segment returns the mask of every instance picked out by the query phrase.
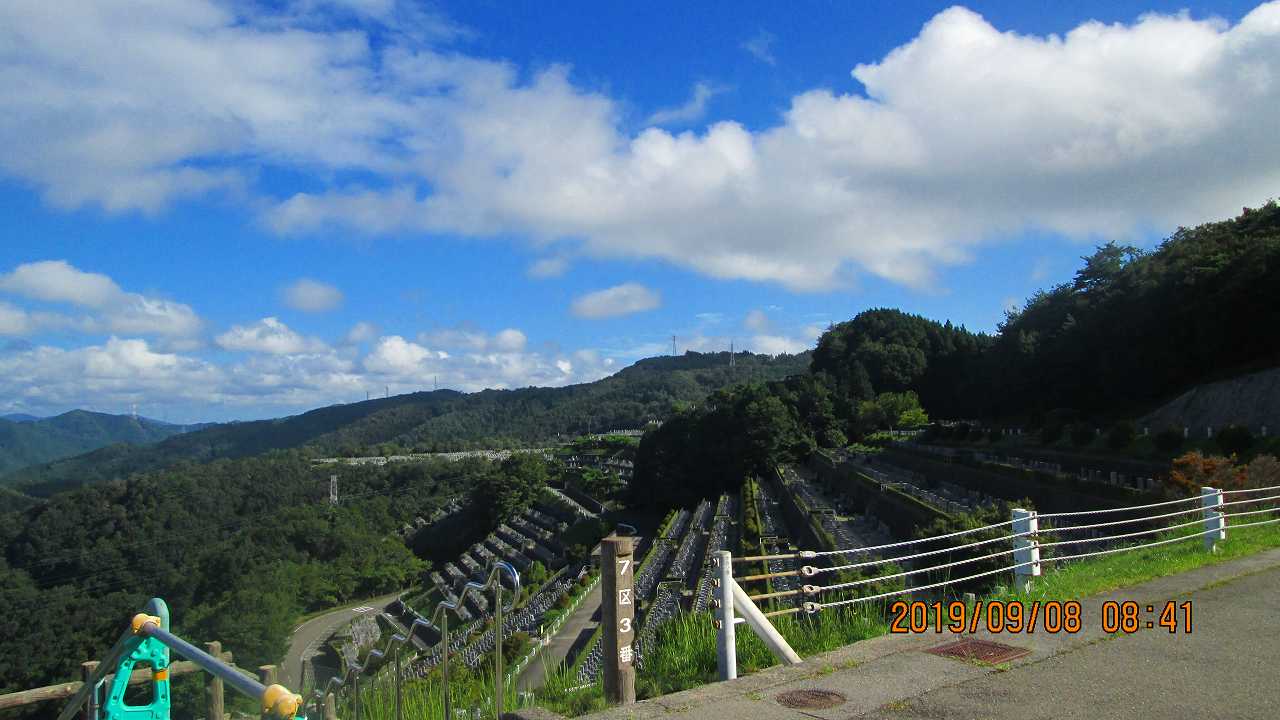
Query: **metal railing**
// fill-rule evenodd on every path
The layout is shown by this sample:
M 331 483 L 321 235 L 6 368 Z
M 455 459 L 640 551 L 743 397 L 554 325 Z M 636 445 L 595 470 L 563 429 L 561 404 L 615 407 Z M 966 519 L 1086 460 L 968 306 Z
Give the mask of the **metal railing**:
M 495 717 L 501 717 L 503 713 L 505 675 L 503 667 L 503 614 L 513 610 L 520 594 L 521 582 L 519 573 L 512 565 L 504 561 L 493 561 L 484 583 L 468 581 L 455 601 L 443 600 L 437 604 L 430 621 L 417 616 L 404 633 L 394 633 L 383 648 L 370 650 L 363 663 L 350 662 L 341 676 L 330 678 L 323 687 L 312 690 L 311 699 L 318 715 L 331 707 L 328 697 L 338 690 L 350 687 L 353 719 L 361 719 L 360 677 L 368 668 L 381 668 L 389 654 L 393 662 L 394 706 L 396 720 L 403 720 L 403 691 L 404 675 L 401 663 L 401 650 L 419 629 L 440 629 L 442 695 L 446 720 L 453 720 L 449 665 L 450 648 L 449 611 L 463 619 L 459 612 L 468 595 L 492 590 L 494 594 L 494 615 L 493 620 L 495 668 Z M 512 586 L 510 603 L 504 607 L 503 597 L 507 590 L 500 581 L 504 573 Z
M 152 671 L 151 681 L 154 687 L 149 707 L 153 718 L 168 718 L 170 707 L 170 674 L 169 651 L 176 652 L 201 669 L 245 695 L 261 702 L 263 716 L 293 718 L 302 706 L 302 697 L 277 684 L 267 684 L 242 674 L 239 669 L 200 649 L 169 631 L 169 616 L 167 606 L 158 598 L 154 598 L 132 620 L 130 625 L 79 688 L 63 706 L 56 720 L 68 720 L 83 711 L 86 718 L 94 719 L 104 707 L 108 715 L 117 715 L 126 707 L 136 711 L 136 707 L 126 705 L 124 699 L 127 686 L 134 684 L 133 669 L 135 664 L 151 665 Z M 106 700 L 100 697 L 102 687 L 111 678 Z
M 1024 587 L 1042 573 L 1042 565 L 1139 550 L 1202 538 L 1207 551 L 1213 551 L 1217 542 L 1226 539 L 1229 519 L 1242 518 L 1246 522 L 1232 521 L 1230 527 L 1237 529 L 1280 522 L 1280 485 L 1224 491 L 1206 486 L 1198 496 L 1127 507 L 1040 514 L 1019 508 L 1013 508 L 1011 520 L 934 536 L 865 547 L 820 551 L 804 550 L 791 553 L 734 558 L 727 552 L 717 553 L 718 570 L 715 626 L 718 632 L 720 679 L 736 678 L 734 625 L 746 622 L 782 662 L 800 661 L 767 618 L 801 612 L 813 615 L 825 609 L 855 605 L 916 592 L 934 590 L 1012 572 L 1017 585 Z M 799 590 L 748 595 L 738 584 L 796 575 L 811 579 L 826 574 L 875 568 L 892 563 L 890 573 L 823 585 L 805 584 Z M 945 580 L 853 597 L 826 599 L 829 593 L 843 594 L 878 583 L 924 576 L 948 570 Z M 796 570 L 733 577 L 732 563 L 773 561 L 781 558 L 813 562 Z M 962 558 L 915 567 L 918 560 L 1009 542 L 1011 547 Z M 1040 521 L 1122 513 L 1147 513 L 1142 516 L 1065 525 L 1041 527 Z M 753 602 L 798 594 L 807 597 L 803 605 L 762 613 Z M 1011 565 L 951 578 L 950 569 L 1011 556 Z M 917 551 L 920 546 L 979 533 L 998 534 L 962 544 Z M 851 555 L 872 559 L 822 566 L 815 563 Z M 1101 530 L 1128 524 L 1140 529 L 1104 534 Z M 1134 539 L 1170 533 L 1176 535 L 1125 545 Z M 1041 550 L 1077 550 L 1065 554 L 1042 557 Z M 1097 542 L 1102 549 L 1078 551 Z M 899 551 L 892 556 L 879 557 L 889 550 Z

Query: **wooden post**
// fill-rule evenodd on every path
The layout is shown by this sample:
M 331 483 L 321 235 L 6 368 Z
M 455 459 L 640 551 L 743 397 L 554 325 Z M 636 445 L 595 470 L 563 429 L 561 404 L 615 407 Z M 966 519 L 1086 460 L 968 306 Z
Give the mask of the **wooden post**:
M 258 678 L 260 683 L 265 687 L 269 687 L 277 683 L 277 665 L 263 665 L 258 667 Z
M 98 713 L 98 703 L 97 692 L 93 691 L 89 695 L 85 705 L 83 716 L 85 720 L 96 720 Z M 81 664 L 82 670 L 82 681 L 88 683 L 96 671 L 100 664 L 98 661 L 88 661 Z
M 337 720 L 336 705 L 335 695 L 331 692 L 326 694 L 324 701 L 324 709 L 323 714 L 324 720 Z
M 635 608 L 633 546 L 631 537 L 607 537 L 601 541 L 603 661 L 603 677 L 606 700 L 614 704 L 630 704 L 636 702 L 635 685 L 634 648 L 635 629 L 634 624 Z
M 206 696 L 207 720 L 223 720 L 224 714 L 224 689 L 223 680 L 215 675 L 207 673 Z M 220 641 L 205 642 L 205 651 L 215 658 L 222 658 L 222 649 Z

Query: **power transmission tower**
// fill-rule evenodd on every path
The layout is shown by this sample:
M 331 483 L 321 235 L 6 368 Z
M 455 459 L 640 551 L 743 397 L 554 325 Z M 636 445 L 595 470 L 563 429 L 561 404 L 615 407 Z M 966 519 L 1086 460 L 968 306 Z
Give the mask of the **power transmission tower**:
M 329 501 L 330 505 L 338 505 L 338 479 L 337 475 L 330 475 L 329 492 Z
M 736 365 L 736 362 L 734 344 L 731 340 L 730 356 L 729 361 L 729 367 L 733 369 Z
M 674 357 L 677 353 L 676 346 L 676 336 L 672 334 L 672 354 Z

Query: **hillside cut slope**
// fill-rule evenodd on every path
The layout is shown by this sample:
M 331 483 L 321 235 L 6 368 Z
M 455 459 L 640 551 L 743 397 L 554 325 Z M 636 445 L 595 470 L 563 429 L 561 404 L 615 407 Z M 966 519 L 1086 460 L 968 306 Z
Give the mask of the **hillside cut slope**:
M 1265 425 L 1271 435 L 1280 430 L 1280 367 L 1194 387 L 1141 419 L 1140 423 L 1151 428 L 1186 427 L 1195 432 L 1203 432 L 1206 428 L 1219 429 L 1228 424 L 1246 425 L 1257 435 Z

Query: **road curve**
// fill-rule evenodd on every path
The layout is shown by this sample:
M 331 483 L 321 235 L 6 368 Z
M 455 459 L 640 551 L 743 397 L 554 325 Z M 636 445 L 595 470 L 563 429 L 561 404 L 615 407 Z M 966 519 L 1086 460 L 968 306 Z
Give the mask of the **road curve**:
M 302 675 L 302 662 L 317 653 L 319 647 L 336 632 L 362 615 L 353 611 L 357 608 L 366 607 L 372 608 L 376 612 L 380 612 L 399 596 L 399 592 L 375 598 L 359 601 L 355 601 L 310 619 L 295 628 L 291 636 L 288 649 L 280 665 L 279 676 L 282 685 L 297 691 Z

